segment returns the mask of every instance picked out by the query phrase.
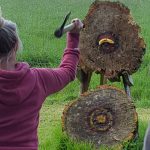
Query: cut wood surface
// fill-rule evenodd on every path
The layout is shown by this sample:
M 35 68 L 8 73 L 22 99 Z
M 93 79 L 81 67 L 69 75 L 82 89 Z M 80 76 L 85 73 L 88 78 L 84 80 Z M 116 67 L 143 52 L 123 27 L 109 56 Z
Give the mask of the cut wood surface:
M 113 146 L 119 144 L 124 141 L 133 139 L 137 131 L 137 121 L 138 121 L 136 112 L 135 107 L 130 98 L 122 91 L 114 87 L 106 86 L 101 86 L 100 88 L 92 92 L 86 93 L 84 94 L 75 101 L 68 105 L 64 110 L 62 120 L 63 124 L 63 128 L 66 132 L 71 138 L 76 139 L 80 141 L 86 141 L 91 142 L 98 147 L 102 144 L 109 146 Z
M 140 28 L 134 21 L 131 14 L 129 9 L 121 3 L 117 2 L 103 2 L 97 0 L 91 5 L 89 10 L 83 22 L 84 22 L 85 28 L 81 31 L 80 40 L 80 49 L 81 53 L 80 58 L 80 66 L 85 72 L 90 71 L 95 71 L 104 74 L 108 79 L 114 78 L 117 76 L 121 75 L 122 71 L 127 71 L 131 75 L 139 69 L 145 50 L 145 45 L 144 41 L 140 36 Z M 98 43 L 101 38 L 103 44 L 99 45 Z M 108 42 L 107 38 L 115 43 L 113 44 Z

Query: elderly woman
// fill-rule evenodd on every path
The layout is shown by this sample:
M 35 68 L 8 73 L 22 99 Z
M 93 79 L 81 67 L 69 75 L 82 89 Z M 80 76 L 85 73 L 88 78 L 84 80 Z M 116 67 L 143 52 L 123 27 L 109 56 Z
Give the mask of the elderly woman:
M 17 31 L 16 24 L 1 17 L 0 18 L 0 150 L 38 150 L 38 142 L 37 129 L 39 121 L 39 112 L 41 108 L 43 103 L 47 96 L 56 92 L 60 90 L 66 86 L 70 81 L 74 80 L 79 57 L 79 51 L 78 47 L 79 39 L 79 34 L 80 30 L 83 26 L 82 22 L 78 18 L 73 21 L 75 25 L 74 29 L 67 34 L 67 43 L 61 63 L 59 67 L 54 69 L 50 68 L 32 68 L 26 63 L 16 61 L 16 54 L 21 44 Z

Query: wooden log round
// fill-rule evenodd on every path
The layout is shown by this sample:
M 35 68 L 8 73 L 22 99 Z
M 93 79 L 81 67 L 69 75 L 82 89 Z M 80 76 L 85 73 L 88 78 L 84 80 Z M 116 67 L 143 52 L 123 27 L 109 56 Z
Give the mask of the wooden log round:
M 63 112 L 62 121 L 63 130 L 72 138 L 79 141 L 84 141 L 93 143 L 96 147 L 100 147 L 100 144 L 105 145 L 110 147 L 118 145 L 123 142 L 134 138 L 137 132 L 137 115 L 134 104 L 132 103 L 130 98 L 122 91 L 114 87 L 106 86 L 101 86 L 96 90 L 92 92 L 86 93 L 85 93 L 75 101 L 66 106 Z
M 80 52 L 81 50 L 80 59 L 80 66 L 85 72 L 89 70 L 95 71 L 104 74 L 108 79 L 115 78 L 120 75 L 123 71 L 127 71 L 130 75 L 137 71 L 142 61 L 142 57 L 145 51 L 145 44 L 143 38 L 140 37 L 140 28 L 134 21 L 128 8 L 122 4 L 118 2 L 107 2 L 96 0 L 91 6 L 84 20 L 83 20 L 85 27 L 81 32 L 80 39 Z

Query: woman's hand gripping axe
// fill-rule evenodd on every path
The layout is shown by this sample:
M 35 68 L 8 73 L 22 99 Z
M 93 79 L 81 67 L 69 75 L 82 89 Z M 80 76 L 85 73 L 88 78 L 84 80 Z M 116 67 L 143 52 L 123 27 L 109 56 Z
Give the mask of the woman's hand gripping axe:
M 63 34 L 67 32 L 72 30 L 75 26 L 75 25 L 76 24 L 72 23 L 66 26 L 65 25 L 67 21 L 68 20 L 71 13 L 70 11 L 66 16 L 61 26 L 57 29 L 56 29 L 54 33 L 55 37 L 59 38 L 62 37 Z

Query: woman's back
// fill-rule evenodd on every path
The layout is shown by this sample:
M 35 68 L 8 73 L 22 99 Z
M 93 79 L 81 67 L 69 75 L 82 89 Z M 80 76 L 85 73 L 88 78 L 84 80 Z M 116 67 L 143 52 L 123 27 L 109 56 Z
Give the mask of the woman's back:
M 76 70 L 79 58 L 79 52 L 78 48 L 79 38 L 79 32 L 83 24 L 77 20 L 74 22 L 75 26 L 72 32 L 68 33 L 67 40 L 67 46 L 64 52 L 62 60 L 60 66 L 57 68 L 30 68 L 27 63 L 21 63 L 16 61 L 16 54 L 21 42 L 17 33 L 16 24 L 10 21 L 6 20 L 0 16 L 0 150 L 38 150 L 38 140 L 37 131 L 39 120 L 39 112 L 42 105 L 47 96 L 54 93 L 59 91 L 65 87 L 68 83 L 75 79 Z
M 59 68 L 55 69 L 45 68 L 29 68 L 29 65 L 26 63 L 16 63 L 16 70 L 12 71 L 0 70 L 0 129 L 0 150 L 4 150 L 9 148 L 11 145 L 11 150 L 15 149 L 16 150 L 37 150 L 38 144 L 37 130 L 39 119 L 39 112 L 42 105 L 47 96 L 60 90 L 75 78 L 76 64 L 77 66 L 79 51 L 72 51 L 72 49 L 66 49 L 64 55 L 62 62 Z
M 9 148 L 10 146 L 16 150 L 20 146 L 19 150 L 22 148 L 25 150 L 24 146 L 26 146 L 28 150 L 30 149 L 28 148 L 37 149 L 38 144 L 37 141 L 37 136 L 38 116 L 39 118 L 38 113 L 44 100 L 46 96 L 42 86 L 40 82 L 36 77 L 36 74 L 34 70 L 30 69 L 28 65 L 24 63 L 18 63 L 15 71 L 8 71 L 0 70 L 0 125 L 0 149 L 4 150 Z

